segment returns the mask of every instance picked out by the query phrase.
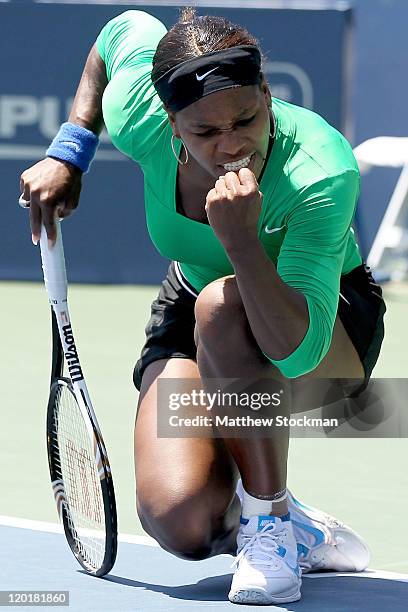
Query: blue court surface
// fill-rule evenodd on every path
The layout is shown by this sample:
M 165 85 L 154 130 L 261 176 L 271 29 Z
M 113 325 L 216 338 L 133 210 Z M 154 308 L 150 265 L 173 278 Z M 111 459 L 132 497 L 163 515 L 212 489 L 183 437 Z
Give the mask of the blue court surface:
M 232 557 L 224 555 L 200 562 L 183 561 L 165 552 L 150 539 L 142 536 L 121 536 L 116 563 L 111 574 L 102 579 L 89 576 L 80 568 L 69 549 L 58 525 L 0 517 L 0 555 L 1 565 L 0 590 L 37 590 L 69 591 L 70 606 L 57 609 L 75 611 L 140 611 L 160 609 L 164 611 L 189 610 L 241 609 L 262 610 L 259 606 L 237 606 L 228 602 L 227 595 L 231 579 L 231 567 Z M 312 612 L 352 612 L 356 611 L 385 612 L 405 612 L 408 608 L 408 575 L 370 570 L 359 574 L 316 574 L 304 577 L 301 602 L 279 606 L 263 606 L 269 610 Z M 33 610 L 33 607 L 17 606 L 22 610 Z M 34 609 L 50 609 L 41 606 Z

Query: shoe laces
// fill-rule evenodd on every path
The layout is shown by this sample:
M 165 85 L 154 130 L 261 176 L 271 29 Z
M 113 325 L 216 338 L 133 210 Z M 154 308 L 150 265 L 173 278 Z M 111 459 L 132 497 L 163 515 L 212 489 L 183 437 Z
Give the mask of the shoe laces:
M 269 524 L 264 526 L 263 528 L 252 535 L 240 534 L 241 537 L 247 540 L 234 561 L 231 566 L 232 568 L 238 565 L 241 560 L 245 557 L 250 561 L 252 566 L 262 567 L 266 565 L 270 568 L 272 559 L 274 562 L 272 566 L 279 567 L 280 563 L 276 557 L 276 554 L 279 548 L 279 538 L 282 534 L 282 530 L 277 534 L 273 533 L 276 527 Z

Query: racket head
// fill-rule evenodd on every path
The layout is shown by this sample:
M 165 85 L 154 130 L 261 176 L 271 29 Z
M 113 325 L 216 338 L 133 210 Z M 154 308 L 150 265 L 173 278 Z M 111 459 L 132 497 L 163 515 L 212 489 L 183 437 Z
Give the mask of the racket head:
M 58 511 L 63 524 L 67 541 L 74 555 L 80 564 L 87 572 L 96 576 L 103 576 L 111 570 L 115 562 L 117 551 L 117 522 L 115 498 L 112 477 L 104 443 L 91 418 L 79 405 L 71 382 L 68 378 L 58 377 L 52 382 L 47 411 L 47 445 L 49 466 L 52 485 Z

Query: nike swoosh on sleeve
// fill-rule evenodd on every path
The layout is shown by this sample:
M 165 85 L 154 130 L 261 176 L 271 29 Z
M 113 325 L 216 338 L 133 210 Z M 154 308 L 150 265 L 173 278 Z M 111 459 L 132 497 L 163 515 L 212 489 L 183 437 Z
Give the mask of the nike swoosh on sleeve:
M 269 234 L 274 233 L 281 230 L 285 228 L 285 225 L 283 225 L 283 226 L 275 228 L 273 228 L 269 229 L 268 226 L 265 226 L 265 232 Z

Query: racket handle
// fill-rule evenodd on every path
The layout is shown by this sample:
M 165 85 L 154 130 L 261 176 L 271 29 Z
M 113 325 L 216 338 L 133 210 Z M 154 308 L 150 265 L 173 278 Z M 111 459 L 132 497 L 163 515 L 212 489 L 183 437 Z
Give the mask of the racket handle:
M 51 304 L 55 306 L 67 300 L 67 280 L 65 262 L 60 222 L 57 217 L 55 221 L 56 224 L 57 238 L 54 246 L 49 247 L 47 235 L 44 225 L 41 226 L 40 247 L 44 280 L 46 288 Z

